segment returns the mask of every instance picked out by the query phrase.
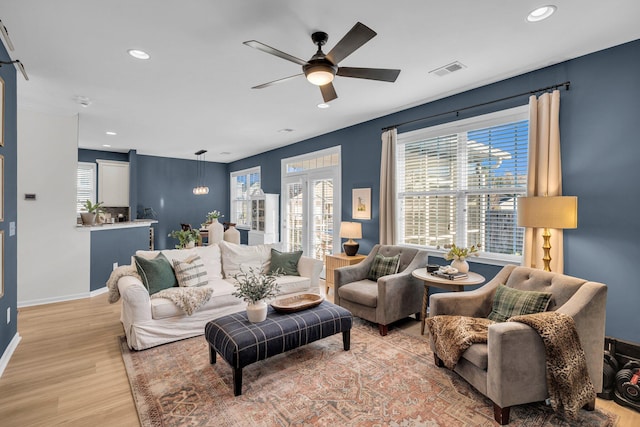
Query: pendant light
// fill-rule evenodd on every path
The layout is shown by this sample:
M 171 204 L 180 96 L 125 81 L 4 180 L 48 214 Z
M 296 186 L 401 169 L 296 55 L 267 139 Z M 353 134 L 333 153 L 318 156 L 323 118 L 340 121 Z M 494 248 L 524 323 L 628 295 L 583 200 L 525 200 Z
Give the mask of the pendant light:
M 197 155 L 196 162 L 197 162 L 196 166 L 197 178 L 196 187 L 193 188 L 193 195 L 205 195 L 209 193 L 209 187 L 204 185 L 205 181 L 205 154 L 208 150 L 200 150 L 195 153 L 196 157 Z

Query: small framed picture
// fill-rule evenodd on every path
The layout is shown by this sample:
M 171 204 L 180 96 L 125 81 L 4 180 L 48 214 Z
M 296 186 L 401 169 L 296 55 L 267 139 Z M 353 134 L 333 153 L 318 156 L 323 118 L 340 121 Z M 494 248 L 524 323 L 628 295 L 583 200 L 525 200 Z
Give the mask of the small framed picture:
M 357 189 L 353 189 L 352 194 L 352 218 L 355 219 L 371 220 L 371 188 L 359 188 Z

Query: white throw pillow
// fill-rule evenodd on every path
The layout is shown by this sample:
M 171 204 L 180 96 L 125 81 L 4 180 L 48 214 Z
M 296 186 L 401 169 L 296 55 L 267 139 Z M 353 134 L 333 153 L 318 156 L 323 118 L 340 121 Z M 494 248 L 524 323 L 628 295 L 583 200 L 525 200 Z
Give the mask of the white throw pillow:
M 268 272 L 270 264 L 271 249 L 272 245 L 257 245 L 251 246 L 239 245 L 224 241 L 219 243 L 222 256 L 222 269 L 224 273 L 224 277 L 228 279 L 242 272 L 249 272 L 250 270 L 262 272 Z
M 208 284 L 207 272 L 200 256 L 194 255 L 183 261 L 173 259 L 172 264 L 176 278 L 180 287 L 184 287 L 203 286 Z
M 221 252 L 218 244 L 212 244 L 207 246 L 201 247 L 197 247 L 192 250 L 201 257 L 205 268 L 207 271 L 209 279 L 222 279 L 222 267 Z

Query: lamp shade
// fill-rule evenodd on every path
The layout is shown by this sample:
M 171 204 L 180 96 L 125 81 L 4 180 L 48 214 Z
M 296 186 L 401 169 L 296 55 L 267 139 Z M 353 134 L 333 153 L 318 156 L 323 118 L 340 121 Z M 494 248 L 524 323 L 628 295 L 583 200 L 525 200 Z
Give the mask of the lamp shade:
M 361 223 L 353 222 L 341 222 L 340 231 L 340 238 L 357 239 L 362 239 L 362 230 Z
M 519 197 L 517 203 L 517 225 L 523 227 L 543 228 L 566 229 L 577 228 L 577 197 L 573 196 L 542 196 L 538 197 Z

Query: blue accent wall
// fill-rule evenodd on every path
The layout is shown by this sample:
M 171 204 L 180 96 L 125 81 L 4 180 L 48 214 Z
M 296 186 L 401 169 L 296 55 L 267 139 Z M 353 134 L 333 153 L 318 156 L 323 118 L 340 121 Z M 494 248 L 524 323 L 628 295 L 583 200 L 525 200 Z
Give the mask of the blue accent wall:
M 13 65 L 2 65 L 0 69 L 0 75 L 4 81 L 4 146 L 0 147 L 0 155 L 4 156 L 3 188 L 4 218 L 0 225 L 0 230 L 4 231 L 4 249 L 3 272 L 4 294 L 0 299 L 0 356 L 4 353 L 17 332 L 17 235 L 10 236 L 10 223 L 16 223 L 17 219 L 17 98 L 16 70 Z M 0 60 L 5 61 L 11 60 L 2 43 L 0 43 Z M 7 307 L 11 312 L 11 322 L 7 325 L 6 320 Z
M 631 268 L 637 260 L 640 225 L 636 214 L 640 209 L 640 199 L 637 187 L 640 180 L 640 169 L 636 166 L 640 155 L 637 121 L 640 114 L 640 39 L 632 42 L 419 106 L 228 164 L 230 172 L 261 165 L 263 189 L 266 193 L 280 193 L 280 159 L 338 145 L 342 146 L 342 220 L 351 220 L 351 192 L 353 188 L 370 187 L 372 191 L 372 220 L 363 222 L 363 239 L 359 241 L 362 253 L 367 253 L 378 240 L 379 178 L 382 128 L 415 119 L 501 98 L 570 80 L 571 90 L 561 92 L 561 134 L 564 194 L 579 196 L 578 229 L 565 231 L 565 273 L 571 275 L 605 283 L 609 286 L 606 335 L 640 343 L 640 328 L 636 322 L 640 297 L 640 281 L 636 270 Z M 441 117 L 400 128 L 402 132 L 526 104 L 527 96 L 516 99 Z M 482 274 L 489 278 L 501 267 L 482 267 Z
M 131 263 L 131 256 L 135 254 L 136 250 L 149 250 L 149 227 L 138 227 L 118 229 L 107 229 L 96 231 L 90 231 L 91 235 L 91 243 L 90 290 L 94 291 L 105 287 L 107 281 L 113 269 L 113 263 L 117 262 L 120 265 L 127 265 Z
M 177 244 L 177 240 L 166 236 L 172 231 L 180 229 L 180 223 L 189 223 L 194 228 L 199 228 L 201 223 L 205 222 L 207 212 L 215 210 L 221 211 L 224 216 L 222 220 L 229 218 L 229 173 L 227 164 L 211 162 L 205 162 L 205 181 L 210 190 L 209 194 L 196 196 L 191 192 L 197 181 L 195 160 L 188 160 L 141 155 L 137 155 L 137 194 L 138 204 L 137 209 L 140 213 L 144 208 L 151 208 L 156 212 L 158 223 L 154 225 L 155 231 L 155 249 L 171 249 Z

